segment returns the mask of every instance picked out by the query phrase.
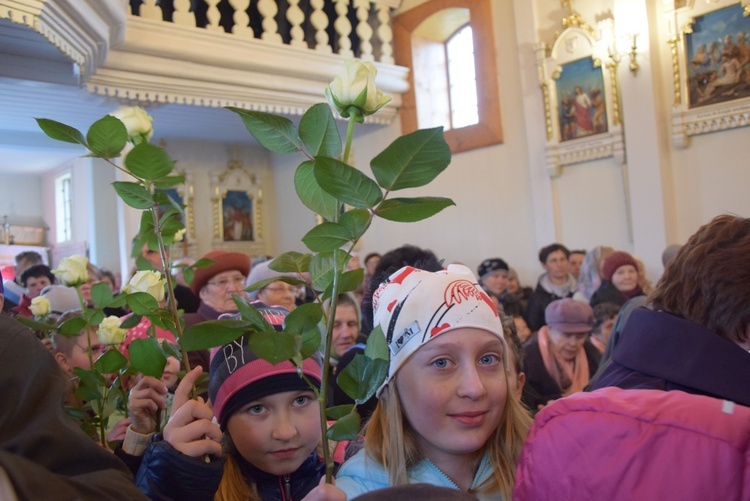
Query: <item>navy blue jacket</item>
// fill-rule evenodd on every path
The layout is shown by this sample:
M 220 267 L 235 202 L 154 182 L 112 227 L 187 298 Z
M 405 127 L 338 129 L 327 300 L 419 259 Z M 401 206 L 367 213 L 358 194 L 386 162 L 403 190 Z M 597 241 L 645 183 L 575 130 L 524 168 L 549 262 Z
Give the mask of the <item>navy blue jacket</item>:
M 181 453 L 172 447 L 157 434 L 146 452 L 135 480 L 138 488 L 153 500 L 189 499 L 193 501 L 205 500 L 212 501 L 221 481 L 225 462 L 225 458 L 214 458 L 209 464 L 200 459 L 191 457 Z M 325 464 L 318 459 L 317 453 L 313 452 L 297 470 L 290 475 L 280 476 L 270 474 L 256 468 L 247 462 L 239 455 L 235 456 L 243 476 L 249 483 L 253 481 L 263 501 L 299 501 L 318 485 L 321 477 L 325 474 Z
M 612 361 L 593 385 L 593 389 L 615 386 L 625 389 L 645 389 L 676 390 L 728 400 L 750 407 L 750 355 L 739 346 L 698 324 L 667 313 L 640 308 L 632 313 L 612 354 Z

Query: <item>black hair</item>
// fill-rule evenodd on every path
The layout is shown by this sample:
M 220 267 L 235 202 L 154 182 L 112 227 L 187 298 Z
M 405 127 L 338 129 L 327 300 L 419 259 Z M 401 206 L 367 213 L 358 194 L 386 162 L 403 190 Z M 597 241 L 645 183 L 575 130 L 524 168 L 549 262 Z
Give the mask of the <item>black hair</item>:
M 559 251 L 563 251 L 566 257 L 569 258 L 571 252 L 563 245 L 558 243 L 554 243 L 541 249 L 539 253 L 539 259 L 541 264 L 545 265 L 550 254 Z
M 27 287 L 27 281 L 31 278 L 36 278 L 45 276 L 50 280 L 50 284 L 54 284 L 56 280 L 55 276 L 47 265 L 41 264 L 37 264 L 28 268 L 22 273 L 20 278 L 22 286 Z

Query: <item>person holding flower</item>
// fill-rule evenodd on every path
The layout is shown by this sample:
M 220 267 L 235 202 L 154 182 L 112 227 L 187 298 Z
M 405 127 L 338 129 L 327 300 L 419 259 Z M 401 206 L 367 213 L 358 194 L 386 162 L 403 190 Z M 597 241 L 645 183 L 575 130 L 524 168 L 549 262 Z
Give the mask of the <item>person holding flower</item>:
M 376 489 L 415 483 L 426 483 L 468 492 L 482 499 L 511 499 L 516 465 L 531 418 L 521 405 L 516 391 L 509 383 L 509 356 L 499 312 L 469 269 L 461 265 L 449 265 L 447 269 L 433 273 L 407 266 L 394 273 L 374 294 L 374 322 L 383 329 L 389 348 L 390 358 L 387 377 L 377 392 L 378 404 L 365 430 L 365 448 L 341 466 L 336 484 L 351 498 Z

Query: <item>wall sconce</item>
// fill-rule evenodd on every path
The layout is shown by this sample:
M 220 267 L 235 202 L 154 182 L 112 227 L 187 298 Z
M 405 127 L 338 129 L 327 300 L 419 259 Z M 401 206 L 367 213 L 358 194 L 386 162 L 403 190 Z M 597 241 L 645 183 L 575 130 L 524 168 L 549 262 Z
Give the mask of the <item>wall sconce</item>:
M 624 44 L 626 46 L 619 51 L 614 36 L 607 45 L 608 54 L 610 58 L 615 64 L 619 64 L 622 58 L 622 53 L 626 51 L 630 59 L 629 68 L 632 73 L 636 75 L 640 68 L 640 67 L 637 61 L 637 43 L 638 33 L 633 34 L 624 34 L 620 39 L 621 43 L 622 41 L 621 48 Z

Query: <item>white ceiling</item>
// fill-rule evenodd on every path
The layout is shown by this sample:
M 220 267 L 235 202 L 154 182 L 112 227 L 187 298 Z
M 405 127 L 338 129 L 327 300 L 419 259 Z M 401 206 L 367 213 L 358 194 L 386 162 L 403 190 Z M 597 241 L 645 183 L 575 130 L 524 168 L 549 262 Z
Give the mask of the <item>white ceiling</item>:
M 34 118 L 50 118 L 75 127 L 85 133 L 90 124 L 118 107 L 121 103 L 116 99 L 94 95 L 80 88 L 76 66 L 54 46 L 28 27 L 0 19 L 0 174 L 37 174 L 53 169 L 84 152 L 82 148 L 50 139 L 38 128 Z M 236 115 L 224 109 L 172 104 L 150 106 L 147 111 L 152 115 L 156 138 L 183 138 L 242 143 L 253 140 Z

